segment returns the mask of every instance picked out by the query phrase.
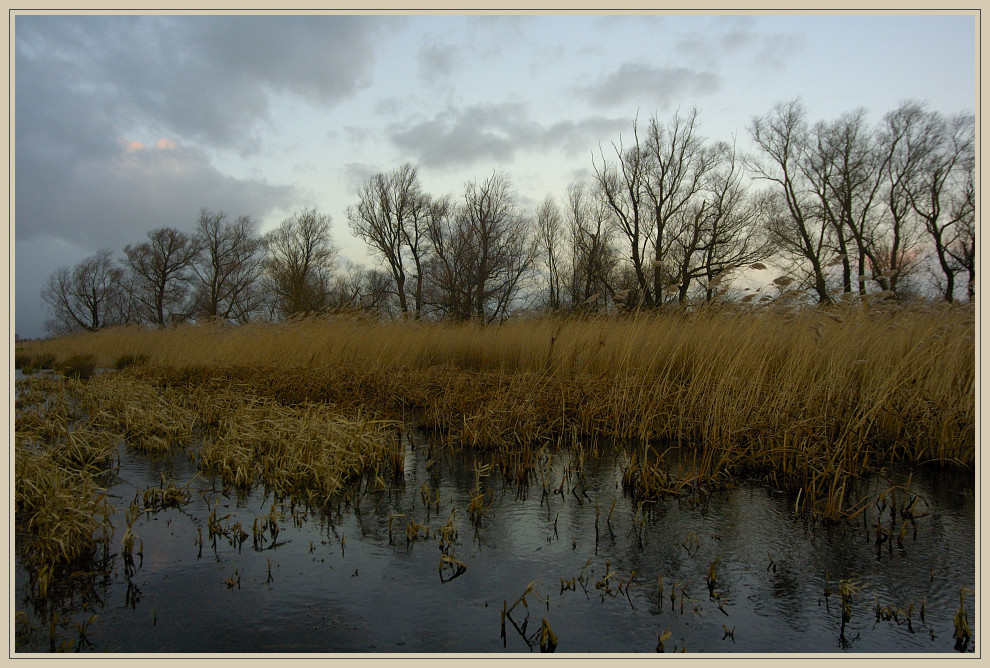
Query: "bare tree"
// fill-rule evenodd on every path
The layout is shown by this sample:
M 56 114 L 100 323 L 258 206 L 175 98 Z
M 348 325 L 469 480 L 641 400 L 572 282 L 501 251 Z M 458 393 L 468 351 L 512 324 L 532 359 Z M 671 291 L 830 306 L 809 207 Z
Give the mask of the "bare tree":
M 436 215 L 431 217 L 430 235 L 432 257 L 429 275 L 434 307 L 443 315 L 460 320 L 476 318 L 486 323 L 506 318 L 518 297 L 523 280 L 531 270 L 536 259 L 538 245 L 530 231 L 530 224 L 516 204 L 506 175 L 494 174 L 483 182 L 469 182 L 466 186 L 462 203 L 446 216 Z
M 612 239 L 612 227 L 609 206 L 599 197 L 595 197 L 591 189 L 580 183 L 573 183 L 568 187 L 565 217 L 569 235 L 570 257 L 567 266 L 566 290 L 571 308 L 591 308 L 595 302 L 613 299 L 617 290 L 617 274 L 620 258 Z M 622 304 L 635 304 L 637 300 L 635 279 L 627 289 Z
M 653 306 L 655 302 L 651 279 L 654 273 L 645 266 L 653 228 L 652 212 L 647 199 L 646 184 L 649 156 L 645 147 L 640 144 L 637 123 L 633 124 L 633 146 L 625 149 L 620 138 L 618 144 L 612 144 L 616 159 L 611 163 L 605 159 L 604 151 L 600 151 L 601 165 L 594 165 L 598 194 L 610 211 L 613 223 L 618 231 L 624 238 L 630 253 L 628 257 L 636 280 L 638 300 L 647 307 Z
M 915 252 L 923 230 L 912 213 L 910 202 L 907 195 L 907 187 L 915 170 L 918 158 L 917 151 L 912 150 L 911 130 L 925 110 L 916 103 L 904 103 L 896 110 L 885 115 L 878 133 L 878 140 L 881 158 L 881 199 L 884 209 L 882 231 L 877 241 L 878 250 L 875 269 L 883 274 L 887 284 L 881 283 L 883 288 L 898 292 L 899 287 L 918 265 L 919 254 Z
M 196 241 L 177 229 L 167 227 L 153 230 L 148 233 L 148 241 L 134 246 L 125 246 L 126 262 L 131 274 L 133 295 L 144 319 L 161 326 L 184 320 L 191 312 L 189 301 L 189 269 L 201 250 Z
M 103 327 L 121 323 L 121 315 L 118 310 L 123 270 L 113 261 L 111 250 L 103 249 L 92 256 L 83 260 L 71 269 L 62 267 L 51 274 L 41 292 L 41 298 L 48 306 L 53 317 L 45 324 L 50 335 L 62 335 L 76 331 L 95 331 Z
M 326 308 L 331 311 L 361 311 L 371 314 L 391 315 L 395 303 L 392 278 L 389 274 L 378 269 L 368 269 L 347 261 L 341 271 L 335 273 L 328 288 Z
M 720 158 L 715 166 L 706 176 L 704 186 L 704 198 L 700 212 L 701 248 L 699 267 L 680 277 L 682 299 L 688 278 L 704 278 L 705 301 L 710 301 L 718 289 L 726 287 L 725 281 L 733 269 L 767 259 L 775 249 L 767 233 L 765 212 L 761 198 L 751 193 L 744 183 L 744 175 L 734 145 L 718 144 Z
M 424 265 L 427 251 L 427 231 L 432 211 L 433 200 L 422 191 L 416 168 L 408 163 L 388 173 L 377 173 L 366 181 L 359 194 L 359 204 L 347 208 L 347 215 L 351 229 L 370 246 L 374 253 L 384 261 L 393 280 L 400 310 L 404 314 L 410 313 L 408 280 L 412 279 L 412 313 L 418 318 L 423 306 Z
M 561 213 L 552 196 L 548 194 L 536 209 L 537 236 L 541 251 L 544 273 L 545 308 L 555 311 L 561 309 L 563 305 L 563 286 L 565 279 L 562 273 L 567 270 L 563 267 L 564 260 L 562 256 L 563 234 Z
M 953 259 L 960 271 L 965 271 L 968 277 L 967 286 L 967 295 L 970 302 L 975 298 L 976 278 L 976 235 L 975 194 L 975 160 L 968 160 L 960 176 L 961 183 L 951 203 L 950 218 L 955 221 L 957 229 L 957 242 L 947 247 L 946 251 Z
M 319 313 L 326 310 L 332 272 L 338 251 L 332 240 L 330 232 L 331 218 L 312 209 L 307 209 L 293 215 L 264 237 L 266 256 L 263 263 L 264 272 L 272 293 L 275 311 L 283 317 L 301 313 Z
M 675 114 L 667 124 L 661 124 L 656 116 L 651 119 L 647 142 L 648 166 L 645 192 L 651 208 L 653 257 L 651 277 L 653 281 L 653 300 L 658 303 L 662 300 L 664 289 L 672 275 L 681 285 L 680 300 L 684 301 L 690 282 L 695 256 L 704 246 L 704 223 L 707 205 L 702 198 L 702 192 L 709 174 L 722 159 L 724 152 L 721 146 L 710 146 L 696 133 L 699 111 L 693 108 L 685 118 Z M 678 247 L 675 258 L 670 258 L 674 246 Z
M 853 292 L 853 276 L 857 277 L 857 292 L 866 293 L 867 264 L 876 275 L 878 260 L 875 248 L 875 239 L 881 179 L 879 155 L 875 149 L 872 133 L 865 127 L 865 111 L 860 109 L 830 123 L 818 122 L 812 131 L 804 164 L 807 178 L 815 192 L 822 216 L 830 228 L 836 260 L 842 267 L 842 292 Z
M 969 166 L 975 162 L 975 118 L 971 115 L 961 114 L 949 119 L 936 112 L 926 112 L 920 116 L 908 131 L 910 143 L 917 156 L 915 168 L 906 184 L 905 194 L 913 212 L 920 217 L 933 244 L 936 257 L 945 278 L 944 300 L 950 302 L 954 300 L 956 274 L 960 271 L 959 265 L 954 262 L 949 250 L 954 245 L 958 244 L 971 214 L 967 193 L 975 170 Z
M 722 147 L 709 145 L 697 132 L 699 111 L 693 108 L 685 117 L 676 112 L 668 123 L 663 123 L 655 116 L 651 118 L 645 139 L 640 140 L 638 129 L 634 126 L 632 147 L 625 149 L 613 144 L 617 160 L 610 165 L 601 153 L 601 165 L 595 165 L 599 194 L 610 210 L 617 229 L 628 245 L 639 298 L 646 307 L 662 303 L 666 287 L 672 284 L 679 285 L 680 299 L 684 301 L 698 257 L 704 246 L 703 222 L 707 209 L 702 197 L 706 179 L 724 157 Z
M 753 119 L 749 128 L 749 134 L 762 152 L 762 159 L 752 160 L 751 168 L 757 178 L 768 181 L 774 187 L 776 198 L 766 200 L 768 204 L 776 201 L 776 214 L 769 220 L 769 229 L 775 241 L 786 254 L 804 264 L 819 302 L 830 303 L 825 269 L 830 258 L 830 229 L 821 210 L 821 174 L 817 182 L 810 182 L 808 177 L 814 173 L 805 163 L 810 139 L 804 109 L 797 100 L 785 103 L 778 103 L 763 117 Z
M 426 264 L 426 303 L 436 315 L 457 320 L 469 320 L 473 314 L 473 281 L 472 268 L 475 250 L 471 232 L 453 212 L 453 208 L 449 208 L 445 214 L 432 217 L 429 229 L 431 252 Z
M 643 196 L 640 202 L 639 251 L 634 253 L 633 269 L 643 304 L 659 304 L 671 297 L 684 304 L 695 281 L 701 281 L 705 289 L 705 299 L 711 299 L 717 287 L 734 267 L 764 258 L 770 253 L 764 225 L 760 225 L 760 203 L 748 195 L 743 180 L 744 175 L 734 146 L 726 143 L 708 144 L 696 134 L 697 110 L 685 119 L 677 115 L 665 126 L 652 119 L 645 152 L 632 149 L 626 152 L 628 165 L 637 153 L 641 155 L 643 175 L 640 180 Z M 619 230 L 631 244 L 631 227 L 621 221 L 636 218 L 621 212 L 635 209 L 627 183 L 624 207 L 617 207 L 608 182 L 600 177 L 605 173 L 599 169 L 599 189 L 619 224 Z M 636 270 L 636 256 L 642 260 L 651 256 L 650 266 Z M 634 170 L 614 168 L 612 174 L 632 174 Z
M 195 235 L 195 244 L 202 249 L 200 256 L 191 265 L 194 275 L 194 313 L 205 317 L 247 322 L 260 305 L 261 296 L 256 288 L 261 271 L 262 256 L 261 252 L 262 242 L 254 233 L 254 222 L 246 215 L 229 222 L 223 212 L 212 213 L 203 208 L 200 214 Z

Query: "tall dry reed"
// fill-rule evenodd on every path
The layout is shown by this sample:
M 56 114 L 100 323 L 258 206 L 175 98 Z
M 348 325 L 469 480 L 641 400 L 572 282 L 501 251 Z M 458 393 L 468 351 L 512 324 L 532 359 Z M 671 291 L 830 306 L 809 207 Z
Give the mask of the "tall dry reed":
M 934 305 L 908 307 L 856 305 L 832 309 L 758 308 L 731 307 L 629 317 L 518 319 L 497 326 L 420 322 L 382 323 L 368 319 L 341 316 L 237 327 L 198 325 L 163 329 L 121 328 L 32 344 L 30 354 L 93 355 L 101 366 L 112 366 L 123 357 L 146 360 L 128 369 L 170 387 L 195 388 L 207 383 L 240 383 L 283 404 L 327 402 L 384 416 L 416 419 L 469 446 L 510 448 L 599 437 L 679 443 L 695 449 L 696 474 L 707 476 L 744 471 L 760 473 L 784 487 L 802 490 L 809 509 L 832 503 L 843 490 L 837 480 L 895 462 L 973 465 L 975 458 L 975 319 L 972 307 Z

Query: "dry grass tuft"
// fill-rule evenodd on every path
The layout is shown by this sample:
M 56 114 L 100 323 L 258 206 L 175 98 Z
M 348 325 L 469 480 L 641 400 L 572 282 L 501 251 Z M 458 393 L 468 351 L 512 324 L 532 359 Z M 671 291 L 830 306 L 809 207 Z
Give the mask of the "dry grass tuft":
M 205 472 L 219 474 L 224 483 L 248 488 L 261 482 L 277 495 L 293 495 L 305 497 L 308 502 L 322 505 L 328 502 L 351 481 L 369 473 L 377 473 L 388 465 L 392 453 L 396 448 L 395 424 L 358 414 L 348 418 L 327 404 L 307 403 L 296 406 L 286 406 L 271 399 L 248 395 L 212 394 L 217 403 L 229 406 L 227 414 L 219 419 L 214 433 L 205 440 L 201 454 L 201 466 Z
M 117 443 L 112 437 L 87 425 L 64 386 L 78 387 L 78 382 L 53 378 L 23 380 L 15 405 L 14 498 L 15 525 L 22 539 L 26 539 L 25 554 L 30 555 L 25 564 L 38 576 L 42 596 L 47 588 L 46 574 L 56 565 L 74 562 L 93 552 L 98 542 L 109 540 L 111 533 L 109 519 L 113 511 L 100 484 L 101 477 L 116 465 Z

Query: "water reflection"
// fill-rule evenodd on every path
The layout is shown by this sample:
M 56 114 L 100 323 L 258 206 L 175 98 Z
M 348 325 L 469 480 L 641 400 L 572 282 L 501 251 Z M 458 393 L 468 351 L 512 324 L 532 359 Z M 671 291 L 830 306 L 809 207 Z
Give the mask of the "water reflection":
M 654 652 L 665 632 L 664 649 L 694 652 L 951 652 L 960 587 L 975 584 L 973 509 L 973 475 L 913 475 L 912 490 L 928 501 L 928 515 L 917 519 L 899 547 L 890 539 L 878 548 L 871 532 L 878 520 L 888 525 L 890 512 L 871 505 L 853 525 L 827 527 L 794 519 L 792 498 L 754 485 L 640 506 L 621 490 L 622 455 L 584 453 L 583 481 L 569 474 L 579 463 L 567 452 L 543 453 L 546 486 L 538 476 L 522 488 L 484 471 L 486 457 L 432 448 L 424 436 L 409 441 L 404 482 L 380 492 L 365 482 L 325 510 L 308 509 L 257 490 L 224 490 L 213 479 L 197 477 L 195 464 L 184 451 L 157 460 L 124 452 L 119 474 L 109 491 L 118 510 L 116 532 L 109 551 L 41 598 L 33 594 L 29 575 L 19 566 L 16 572 L 16 651 L 201 652 L 531 652 L 547 645 L 544 619 L 556 638 L 559 652 Z M 127 504 L 146 488 L 160 485 L 162 471 L 192 492 L 189 504 L 140 515 L 132 527 L 144 550 L 130 572 L 119 555 Z M 849 621 L 843 625 L 839 589 L 841 581 L 858 584 Z M 877 608 L 907 611 L 913 605 L 912 623 L 879 617 Z M 857 492 L 876 497 L 893 482 L 874 478 Z M 516 607 L 502 632 L 501 611 L 526 594 Z M 471 516 L 472 501 L 483 493 L 485 509 Z M 967 608 L 974 627 L 972 595 Z

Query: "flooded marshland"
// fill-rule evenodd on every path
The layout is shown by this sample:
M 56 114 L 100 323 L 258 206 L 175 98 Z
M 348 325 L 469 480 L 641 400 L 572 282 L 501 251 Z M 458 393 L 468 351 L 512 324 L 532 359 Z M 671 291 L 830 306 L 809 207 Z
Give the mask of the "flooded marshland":
M 826 309 L 732 308 L 623 317 L 523 319 L 495 327 L 327 316 L 266 325 L 115 328 L 25 346 L 20 368 L 59 370 L 16 380 L 14 648 L 19 652 L 528 652 L 897 653 L 975 651 L 980 639 L 976 585 L 976 493 L 975 320 L 972 308 L 859 305 Z
M 622 475 L 630 454 L 621 447 L 543 448 L 526 480 L 506 480 L 486 454 L 439 446 L 439 439 L 425 432 L 402 433 L 402 476 L 360 478 L 320 509 L 275 496 L 261 485 L 239 490 L 200 470 L 196 444 L 155 456 L 120 446 L 118 465 L 105 481 L 114 533 L 85 564 L 57 569 L 43 596 L 18 550 L 14 594 L 16 651 L 157 652 L 565 652 L 973 652 L 975 645 L 974 474 L 943 471 L 886 472 L 862 480 L 849 496 L 871 501 L 851 522 L 828 524 L 795 515 L 795 498 L 754 481 L 694 488 L 679 496 L 640 504 L 623 490 Z M 953 636 L 962 615 L 974 635 L 964 643 Z M 17 550 L 29 544 L 18 535 Z

